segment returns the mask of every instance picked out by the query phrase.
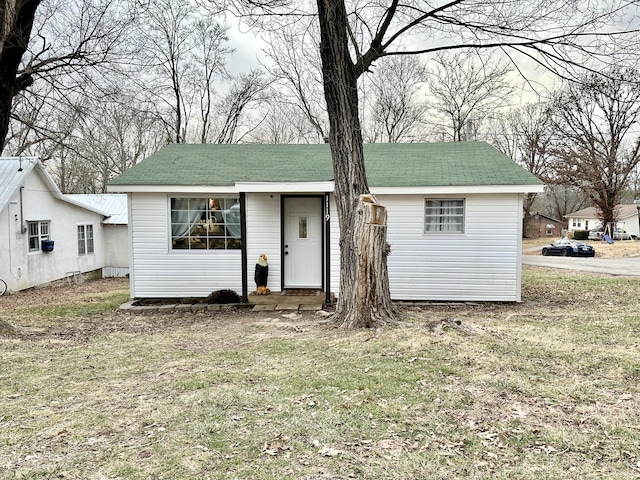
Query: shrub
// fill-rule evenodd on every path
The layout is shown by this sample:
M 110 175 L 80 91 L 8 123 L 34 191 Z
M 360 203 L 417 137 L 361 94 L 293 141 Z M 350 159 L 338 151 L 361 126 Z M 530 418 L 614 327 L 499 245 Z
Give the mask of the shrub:
M 589 235 L 589 231 L 587 230 L 574 230 L 573 233 L 573 239 L 578 240 L 587 240 Z
M 226 289 L 212 292 L 206 299 L 205 302 L 209 304 L 219 304 L 240 303 L 241 299 L 239 295 L 233 290 Z

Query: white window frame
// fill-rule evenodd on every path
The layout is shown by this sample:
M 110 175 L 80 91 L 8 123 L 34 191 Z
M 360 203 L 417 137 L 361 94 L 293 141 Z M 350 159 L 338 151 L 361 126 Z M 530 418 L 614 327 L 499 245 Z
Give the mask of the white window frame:
M 78 224 L 77 227 L 78 253 L 78 256 L 84 256 L 96 253 L 95 252 L 94 231 L 93 224 Z
M 239 250 L 242 244 L 240 210 L 240 198 L 236 195 L 214 195 L 203 196 L 195 195 L 168 196 L 169 228 L 169 250 L 175 253 L 225 251 L 230 250 Z
M 42 251 L 42 240 L 50 240 L 50 221 L 27 221 L 28 246 L 29 252 L 37 252 Z M 32 246 L 32 239 L 35 239 L 37 244 L 34 246 Z M 34 233 L 34 227 L 38 231 Z
M 464 198 L 424 198 L 423 234 L 427 235 L 436 234 L 463 234 L 465 230 L 466 202 Z

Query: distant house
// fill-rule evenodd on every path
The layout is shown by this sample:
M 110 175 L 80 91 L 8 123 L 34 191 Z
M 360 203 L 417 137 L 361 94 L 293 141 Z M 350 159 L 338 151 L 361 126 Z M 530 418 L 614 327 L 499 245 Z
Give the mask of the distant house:
M 598 218 L 596 208 L 590 207 L 565 215 L 568 220 L 568 231 L 579 230 L 590 230 L 603 228 L 601 222 Z M 633 236 L 637 236 L 640 232 L 638 220 L 638 212 L 635 204 L 622 204 L 618 206 L 618 221 L 615 227 L 629 233 Z
M 339 232 L 330 149 L 328 145 L 180 145 L 165 147 L 111 181 L 108 191 L 129 193 L 131 240 L 131 297 L 203 297 L 218 289 L 233 289 L 245 296 L 254 289 L 253 270 L 259 255 L 265 252 L 269 260 L 268 288 L 275 291 L 304 288 L 321 290 L 329 300 L 331 293 L 338 295 L 340 267 Z M 370 190 L 388 210 L 388 240 L 391 245 L 388 267 L 392 299 L 400 300 L 447 300 L 520 301 L 523 194 L 543 191 L 543 183 L 487 143 L 478 142 L 420 144 L 368 144 L 363 147 Z
M 530 218 L 527 224 L 525 235 L 526 238 L 560 237 L 562 235 L 562 231 L 566 228 L 565 222 L 540 213 L 535 213 Z
M 107 265 L 108 247 L 103 222 L 110 217 L 110 213 L 62 194 L 41 163 L 35 157 L 0 158 L 0 278 L 6 282 L 9 290 L 17 291 L 88 272 L 100 270 Z

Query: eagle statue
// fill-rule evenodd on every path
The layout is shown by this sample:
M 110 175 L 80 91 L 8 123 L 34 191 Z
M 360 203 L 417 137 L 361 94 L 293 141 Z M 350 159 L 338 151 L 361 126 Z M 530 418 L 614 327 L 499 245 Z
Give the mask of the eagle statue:
M 267 287 L 268 273 L 268 265 L 267 261 L 268 259 L 265 254 L 261 254 L 258 259 L 258 263 L 256 264 L 255 269 L 254 279 L 256 283 L 257 290 L 253 293 L 257 295 L 265 295 L 270 293 L 270 291 Z

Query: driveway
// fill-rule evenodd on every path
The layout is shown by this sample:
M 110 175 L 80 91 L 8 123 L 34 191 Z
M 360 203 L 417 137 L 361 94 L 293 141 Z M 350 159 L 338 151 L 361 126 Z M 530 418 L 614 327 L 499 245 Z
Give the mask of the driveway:
M 522 255 L 522 263 L 526 265 L 530 265 L 555 268 L 576 270 L 613 275 L 636 276 L 640 276 L 640 257 L 608 258 L 592 258 L 548 256 L 548 257 L 533 255 Z

